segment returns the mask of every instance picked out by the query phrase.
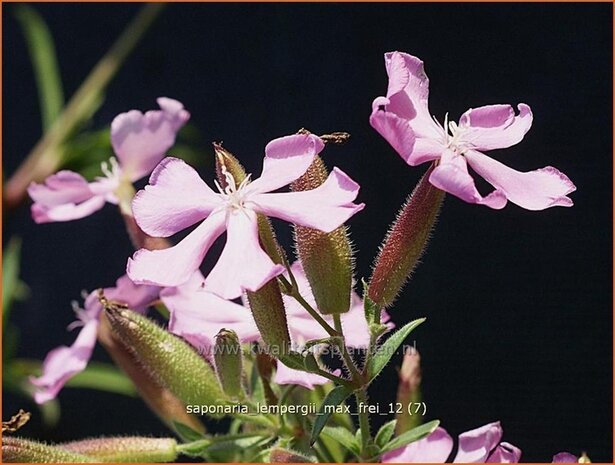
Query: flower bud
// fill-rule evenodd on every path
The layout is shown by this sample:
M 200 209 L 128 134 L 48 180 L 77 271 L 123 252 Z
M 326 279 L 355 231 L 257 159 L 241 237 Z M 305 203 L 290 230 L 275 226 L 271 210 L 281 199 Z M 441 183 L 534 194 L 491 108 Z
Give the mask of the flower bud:
M 307 457 L 303 456 L 296 452 L 279 448 L 273 448 L 270 453 L 270 463 L 313 463 L 313 461 Z
M 324 314 L 336 314 L 349 312 L 352 287 L 353 266 L 352 249 L 347 233 L 346 227 L 342 225 L 330 233 L 326 233 L 307 227 L 294 225 L 296 249 L 312 291 L 319 311 Z M 317 155 L 312 164 L 304 174 L 290 185 L 292 191 L 303 191 L 315 189 L 324 183 L 328 175 L 327 170 L 321 158 Z
M 266 345 L 272 350 L 286 350 L 290 345 L 290 336 L 288 330 L 285 308 L 277 279 L 274 278 L 255 292 L 247 292 L 248 302 L 257 327 Z M 229 183 L 232 179 L 237 187 L 247 176 L 245 170 L 236 157 L 226 150 L 220 144 L 214 144 L 214 149 L 216 153 L 216 170 L 218 181 L 224 189 Z M 258 213 L 259 238 L 262 247 L 276 264 L 284 263 L 284 252 L 278 243 L 269 219 Z
M 401 368 L 399 371 L 399 381 L 397 395 L 397 403 L 402 405 L 401 413 L 397 413 L 396 434 L 398 436 L 422 423 L 420 414 L 415 414 L 411 415 L 408 406 L 421 401 L 421 389 L 420 391 L 421 378 L 420 355 L 413 347 L 405 352 Z
M 104 462 L 170 462 L 176 460 L 177 456 L 176 448 L 177 444 L 176 440 L 171 438 L 125 437 L 114 437 L 110 438 L 99 438 L 76 441 L 60 444 L 59 447 L 78 454 L 82 454 Z
M 238 397 L 242 392 L 242 375 L 243 371 L 242 360 L 242 351 L 240 342 L 236 333 L 233 330 L 221 329 L 216 336 L 214 351 L 215 364 L 219 382 L 222 388 L 227 395 L 231 397 Z
M 98 340 L 110 355 L 114 362 L 133 382 L 138 391 L 139 395 L 156 415 L 171 428 L 176 430 L 176 423 L 183 424 L 200 433 L 205 434 L 205 429 L 201 422 L 193 415 L 187 413 L 185 403 L 181 401 L 166 387 L 161 385 L 153 375 L 141 364 L 127 347 L 115 338 L 106 315 L 102 313 L 98 333 Z
M 226 405 L 226 397 L 220 388 L 212 367 L 187 343 L 178 337 L 166 331 L 151 320 L 137 313 L 122 307 L 111 304 L 105 306 L 105 312 L 113 330 L 124 344 L 159 383 L 167 388 L 182 401 L 188 404 Z
M 279 285 L 275 278 L 267 283 L 256 292 L 247 291 L 247 295 L 249 306 L 260 334 L 264 342 L 266 351 L 271 353 L 274 356 L 287 352 L 291 345 L 290 335 L 288 329 L 285 309 Z
M 100 460 L 55 446 L 49 445 L 18 437 L 2 436 L 2 461 L 6 463 L 78 463 L 99 462 Z
M 433 164 L 421 179 L 402 207 L 396 219 L 386 237 L 376 260 L 369 286 L 368 294 L 371 299 L 382 307 L 391 305 L 416 266 L 427 245 L 428 239 L 435 223 L 444 197 L 444 192 L 433 186 L 429 181 L 429 177 L 433 169 Z

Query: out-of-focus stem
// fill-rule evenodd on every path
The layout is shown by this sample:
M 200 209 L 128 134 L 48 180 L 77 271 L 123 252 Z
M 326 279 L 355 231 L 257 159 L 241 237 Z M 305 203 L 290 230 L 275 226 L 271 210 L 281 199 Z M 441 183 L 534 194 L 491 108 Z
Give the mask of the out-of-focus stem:
M 16 206 L 24 199 L 28 185 L 33 181 L 39 181 L 56 171 L 61 164 L 61 158 L 59 148 L 74 129 L 85 119 L 89 117 L 96 102 L 100 99 L 102 91 L 108 84 L 126 58 L 163 8 L 164 3 L 152 3 L 145 5 L 112 46 L 105 56 L 100 60 L 70 100 L 63 111 L 50 128 L 38 142 L 24 161 L 10 179 L 6 183 L 3 196 L 6 207 L 11 208 Z

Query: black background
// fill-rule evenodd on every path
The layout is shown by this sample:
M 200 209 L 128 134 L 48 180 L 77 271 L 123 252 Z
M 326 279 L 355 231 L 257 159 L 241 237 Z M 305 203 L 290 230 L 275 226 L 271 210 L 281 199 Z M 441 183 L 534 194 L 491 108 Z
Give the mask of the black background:
M 304 126 L 317 133 L 344 130 L 353 134 L 350 144 L 325 151 L 326 163 L 339 166 L 361 184 L 366 209 L 350 221 L 357 257 L 357 276 L 368 276 L 373 257 L 390 221 L 426 167 L 409 168 L 368 124 L 371 100 L 387 90 L 382 53 L 392 50 L 406 51 L 423 59 L 431 82 L 430 111 L 441 120 L 447 111 L 454 120 L 467 108 L 494 103 L 529 103 L 534 113 L 534 125 L 522 144 L 491 154 L 515 169 L 528 170 L 552 164 L 570 176 L 577 186 L 573 208 L 530 212 L 510 204 L 501 211 L 470 205 L 448 195 L 426 257 L 390 315 L 398 325 L 422 315 L 429 321 L 413 334 L 423 359 L 424 389 L 429 418 L 438 418 L 453 436 L 496 419 L 503 421 L 504 439 L 523 449 L 523 461 L 549 461 L 555 452 L 587 450 L 593 461 L 612 461 L 612 180 L 612 6 L 608 4 L 364 4 L 258 5 L 177 4 L 168 7 L 109 87 L 105 102 L 94 121 L 99 128 L 123 110 L 156 108 L 155 98 L 164 94 L 184 102 L 202 135 L 205 179 L 212 177 L 211 149 L 205 143 L 222 140 L 255 173 L 260 172 L 264 144 Z M 4 219 L 4 239 L 16 234 L 23 236 L 23 278 L 32 290 L 31 299 L 15 308 L 14 319 L 21 329 L 20 356 L 43 358 L 48 350 L 75 337 L 64 329 L 73 318 L 70 303 L 83 290 L 111 284 L 122 273 L 131 248 L 114 207 L 109 207 L 81 221 L 35 226 L 26 207 Z M 66 93 L 70 96 L 139 7 L 131 4 L 36 4 L 48 22 L 56 41 Z M 9 4 L 3 7 L 3 166 L 9 176 L 40 136 L 40 120 L 34 81 L 26 49 Z M 101 434 L 164 434 L 164 429 L 139 401 L 93 391 L 65 390 L 61 392 L 62 416 L 59 428 L 47 432 L 35 420 L 23 434 L 58 441 Z M 372 388 L 372 401 L 384 404 L 394 401 L 397 377 L 391 365 Z M 24 405 L 23 400 L 5 395 L 3 419 Z M 281 226 L 281 239 L 290 247 L 289 227 Z

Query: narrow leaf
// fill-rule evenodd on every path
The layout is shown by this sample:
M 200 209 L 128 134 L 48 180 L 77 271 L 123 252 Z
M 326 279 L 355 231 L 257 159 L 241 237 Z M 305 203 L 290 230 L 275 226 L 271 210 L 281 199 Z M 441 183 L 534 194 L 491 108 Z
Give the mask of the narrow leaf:
M 439 420 L 434 420 L 424 424 L 406 432 L 392 440 L 382 448 L 380 452 L 383 453 L 397 449 L 406 445 L 424 438 L 433 432 L 439 425 Z
M 201 433 L 193 429 L 189 426 L 182 423 L 178 421 L 173 421 L 172 423 L 174 428 L 179 435 L 184 441 L 189 442 L 193 442 L 197 441 L 200 442 L 204 441 L 204 435 Z
M 396 332 L 384 342 L 384 344 L 378 348 L 376 352 L 370 360 L 367 372 L 369 376 L 370 381 L 374 379 L 390 361 L 393 356 L 410 333 L 418 326 L 425 321 L 425 318 L 420 318 L 409 323 Z
M 344 427 L 338 427 L 340 426 L 333 427 L 329 426 L 325 426 L 321 433 L 323 437 L 327 437 L 337 442 L 343 446 L 354 454 L 360 459 L 360 447 L 355 437 L 349 430 Z
M 352 394 L 351 390 L 344 386 L 338 386 L 328 393 L 320 407 L 320 409 L 313 426 L 311 435 L 310 444 L 314 444 L 328 420 L 335 409 L 335 406 L 340 405 Z
M 384 424 L 380 429 L 376 435 L 375 440 L 376 445 L 381 448 L 388 443 L 393 435 L 396 426 L 397 420 L 394 419 Z
M 25 4 L 15 5 L 15 16 L 23 31 L 34 70 L 39 99 L 43 130 L 48 129 L 61 112 L 64 104 L 64 98 L 58 63 L 53 38 L 41 15 L 33 8 Z

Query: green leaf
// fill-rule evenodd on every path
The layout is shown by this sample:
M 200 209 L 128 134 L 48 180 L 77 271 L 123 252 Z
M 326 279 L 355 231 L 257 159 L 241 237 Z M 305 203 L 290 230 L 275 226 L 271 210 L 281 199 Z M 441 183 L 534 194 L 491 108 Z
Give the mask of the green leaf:
M 360 458 L 360 446 L 355 437 L 349 430 L 343 427 L 337 427 L 325 426 L 321 433 L 323 437 L 329 438 L 337 442 L 353 453 L 356 457 Z
M 384 424 L 380 429 L 376 435 L 375 440 L 376 445 L 380 448 L 384 447 L 391 439 L 395 430 L 397 420 L 394 419 Z
M 394 450 L 421 439 L 432 433 L 439 425 L 439 420 L 434 420 L 424 424 L 406 432 L 390 441 L 381 449 L 380 454 Z
M 195 444 L 195 448 L 201 449 L 202 443 L 209 444 L 209 440 L 205 439 L 201 433 L 182 423 L 177 421 L 173 421 L 172 424 L 177 433 L 184 441 L 194 443 L 198 443 L 200 444 Z M 201 454 L 198 452 L 197 456 Z M 188 445 L 185 446 L 188 447 Z
M 66 387 L 95 389 L 103 391 L 116 393 L 133 397 L 137 397 L 137 392 L 135 387 L 131 380 L 121 371 L 111 364 L 90 362 L 85 370 L 72 378 L 66 383 Z
M 24 33 L 33 67 L 38 91 L 43 129 L 44 131 L 51 126 L 62 110 L 64 103 L 64 97 L 55 48 L 53 38 L 43 19 L 36 10 L 25 4 L 15 5 L 15 15 Z
M 380 346 L 369 361 L 367 372 L 371 381 L 376 377 L 389 362 L 393 356 L 410 333 L 418 326 L 425 321 L 425 318 L 420 318 L 409 323 L 397 331 Z
M 340 405 L 352 394 L 352 390 L 344 386 L 338 386 L 327 394 L 321 405 L 312 429 L 311 435 L 310 444 L 314 444 L 333 412 L 336 406 Z M 327 406 L 333 406 L 333 409 L 328 409 Z

